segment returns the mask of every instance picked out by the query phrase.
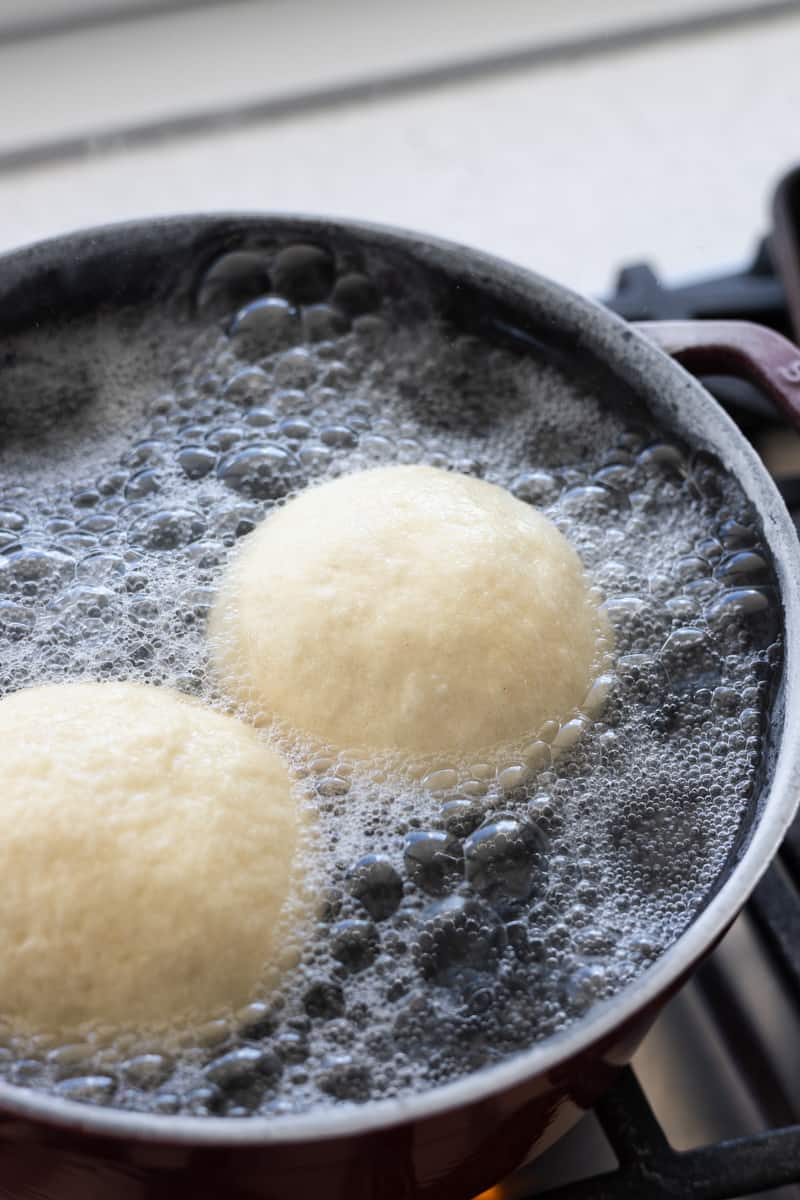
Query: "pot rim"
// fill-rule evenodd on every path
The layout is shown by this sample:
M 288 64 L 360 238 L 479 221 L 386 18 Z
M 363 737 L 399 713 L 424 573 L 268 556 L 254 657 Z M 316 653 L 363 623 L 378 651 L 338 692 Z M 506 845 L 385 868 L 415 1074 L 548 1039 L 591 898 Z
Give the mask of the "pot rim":
M 618 316 L 562 285 L 489 254 L 433 236 L 365 222 L 289 214 L 220 212 L 144 219 L 79 231 L 13 250 L 0 256 L 0 272 L 15 262 L 44 261 L 51 255 L 140 233 L 159 234 L 166 242 L 172 230 L 191 229 L 198 233 L 231 223 L 246 232 L 263 228 L 320 237 L 338 232 L 411 254 L 425 265 L 468 273 L 484 288 L 497 291 L 523 309 L 556 310 L 561 328 L 569 328 L 581 348 L 594 351 L 619 375 L 652 399 L 661 394 L 667 420 L 680 407 L 669 398 L 682 392 L 681 405 L 692 404 L 701 416 L 700 427 L 758 511 L 775 565 L 784 613 L 785 636 L 783 694 L 774 711 L 782 723 L 773 778 L 749 844 L 731 874 L 698 917 L 660 958 L 624 989 L 595 1007 L 564 1031 L 504 1061 L 414 1096 L 373 1101 L 344 1109 L 331 1109 L 294 1116 L 233 1118 L 154 1115 L 90 1106 L 0 1082 L 0 1112 L 104 1136 L 172 1144 L 235 1146 L 290 1144 L 350 1137 L 447 1114 L 450 1110 L 485 1100 L 555 1070 L 609 1037 L 662 997 L 723 934 L 770 863 L 800 802 L 800 740 L 786 735 L 800 720 L 800 547 L 794 527 L 772 479 L 734 423 L 697 380 Z

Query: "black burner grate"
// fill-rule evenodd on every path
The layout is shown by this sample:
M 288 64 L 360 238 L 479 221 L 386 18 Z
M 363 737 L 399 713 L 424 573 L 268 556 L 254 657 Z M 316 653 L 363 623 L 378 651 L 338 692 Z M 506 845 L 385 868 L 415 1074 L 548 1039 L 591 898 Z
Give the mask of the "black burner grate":
M 626 1069 L 617 1085 L 596 1107 L 595 1112 L 619 1163 L 618 1169 L 606 1175 L 539 1193 L 551 1200 L 673 1200 L 677 1197 L 691 1197 L 697 1200 L 726 1200 L 800 1181 L 800 1125 L 796 1124 L 683 1152 L 677 1152 L 670 1146 L 632 1070 Z

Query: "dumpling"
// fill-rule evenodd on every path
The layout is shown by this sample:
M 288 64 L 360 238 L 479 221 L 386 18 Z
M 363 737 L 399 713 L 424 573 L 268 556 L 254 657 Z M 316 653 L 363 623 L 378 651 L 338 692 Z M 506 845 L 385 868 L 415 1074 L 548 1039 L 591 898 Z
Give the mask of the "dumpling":
M 222 1008 L 246 1002 L 268 969 L 277 970 L 286 950 L 281 933 L 301 824 L 284 764 L 252 728 L 169 690 L 134 683 L 84 683 L 32 687 L 0 700 L 0 823 L 0 871 L 4 884 L 0 918 L 0 1013 L 36 1030 L 61 1031 L 89 1022 L 126 1026 L 163 1026 L 187 1015 L 206 1018 Z
M 396 466 L 350 475 L 302 492 L 246 538 L 223 579 L 210 622 L 212 655 L 224 684 L 261 719 L 278 720 L 301 735 L 339 748 L 464 757 L 536 733 L 545 721 L 567 719 L 586 696 L 599 664 L 607 630 L 578 555 L 551 521 L 501 488 L 474 478 L 424 466 Z

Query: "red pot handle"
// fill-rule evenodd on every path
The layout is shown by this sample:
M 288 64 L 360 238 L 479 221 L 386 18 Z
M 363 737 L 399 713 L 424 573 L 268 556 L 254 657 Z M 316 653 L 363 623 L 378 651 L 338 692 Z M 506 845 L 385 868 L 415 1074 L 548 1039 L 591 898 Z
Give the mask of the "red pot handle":
M 751 322 L 730 320 L 668 321 L 638 322 L 633 326 L 694 374 L 728 374 L 749 380 L 766 391 L 796 428 L 800 430 L 800 348 L 775 331 Z

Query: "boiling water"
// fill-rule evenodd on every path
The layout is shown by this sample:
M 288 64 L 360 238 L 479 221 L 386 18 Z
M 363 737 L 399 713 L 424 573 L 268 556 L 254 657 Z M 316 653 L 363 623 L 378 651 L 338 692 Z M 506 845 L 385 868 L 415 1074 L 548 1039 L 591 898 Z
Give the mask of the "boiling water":
M 753 802 L 768 700 L 780 655 L 773 574 L 751 509 L 725 473 L 620 408 L 605 406 L 554 369 L 521 352 L 459 333 L 423 306 L 386 293 L 350 265 L 337 272 L 325 252 L 296 248 L 228 256 L 210 268 L 198 291 L 196 313 L 171 325 L 134 310 L 10 340 L 0 477 L 0 691 L 82 677 L 144 680 L 221 702 L 208 673 L 203 624 L 230 550 L 275 506 L 306 485 L 376 465 L 421 462 L 480 475 L 543 510 L 575 545 L 601 593 L 615 630 L 615 659 L 604 709 L 506 748 L 499 764 L 428 762 L 425 777 L 371 772 L 334 754 L 293 753 L 299 793 L 319 828 L 313 855 L 299 867 L 320 896 L 319 915 L 299 963 L 279 989 L 239 1012 L 160 1041 L 92 1031 L 77 1045 L 4 1030 L 0 1074 L 13 1082 L 82 1100 L 159 1113 L 278 1114 L 421 1091 L 507 1057 L 564 1028 L 636 977 L 679 935 L 708 897 L 732 855 Z M 271 299 L 234 312 L 270 285 Z

